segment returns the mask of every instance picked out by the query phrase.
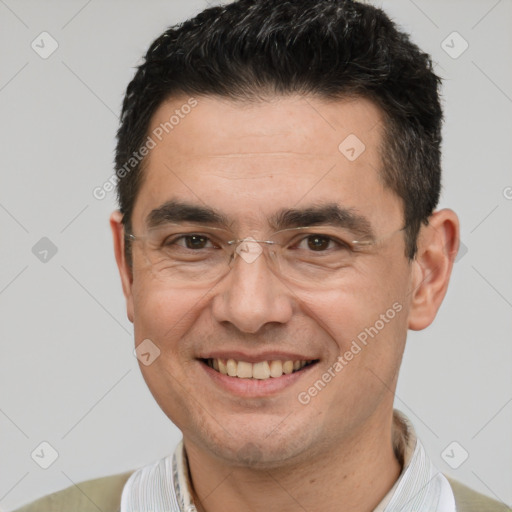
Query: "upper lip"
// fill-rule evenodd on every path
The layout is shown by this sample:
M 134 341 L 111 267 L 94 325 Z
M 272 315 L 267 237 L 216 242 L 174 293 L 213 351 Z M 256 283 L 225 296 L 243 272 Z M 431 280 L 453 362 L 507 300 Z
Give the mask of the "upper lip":
M 256 354 L 249 354 L 246 352 L 234 350 L 232 351 L 224 351 L 214 351 L 203 354 L 198 357 L 200 359 L 220 359 L 224 360 L 233 359 L 237 361 L 243 361 L 251 363 L 256 363 L 264 361 L 280 360 L 283 361 L 306 361 L 317 360 L 319 357 L 310 356 L 306 356 L 302 354 L 292 353 L 288 353 L 277 351 L 269 351 Z

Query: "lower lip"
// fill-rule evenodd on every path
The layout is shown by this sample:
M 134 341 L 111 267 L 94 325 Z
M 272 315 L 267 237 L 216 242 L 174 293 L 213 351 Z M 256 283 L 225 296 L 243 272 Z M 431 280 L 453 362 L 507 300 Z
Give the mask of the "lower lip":
M 210 367 L 202 361 L 199 362 L 201 366 L 209 377 L 218 385 L 225 390 L 237 396 L 250 397 L 262 397 L 274 395 L 291 386 L 304 376 L 308 374 L 318 363 L 314 363 L 309 365 L 300 370 L 290 374 L 283 374 L 281 377 L 258 380 L 260 379 L 231 377 L 220 373 Z

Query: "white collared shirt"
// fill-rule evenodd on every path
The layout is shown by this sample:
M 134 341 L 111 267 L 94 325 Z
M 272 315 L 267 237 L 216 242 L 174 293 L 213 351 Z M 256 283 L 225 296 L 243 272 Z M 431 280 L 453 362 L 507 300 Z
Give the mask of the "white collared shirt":
M 455 502 L 451 486 L 445 477 L 437 470 L 428 457 L 421 443 L 417 438 L 413 426 L 400 411 L 394 410 L 396 448 L 403 455 L 403 469 L 398 479 L 385 497 L 374 510 L 374 512 L 456 512 Z M 180 442 L 174 453 L 135 471 L 125 484 L 122 495 L 121 512 L 197 512 L 192 500 L 187 459 L 182 442 Z

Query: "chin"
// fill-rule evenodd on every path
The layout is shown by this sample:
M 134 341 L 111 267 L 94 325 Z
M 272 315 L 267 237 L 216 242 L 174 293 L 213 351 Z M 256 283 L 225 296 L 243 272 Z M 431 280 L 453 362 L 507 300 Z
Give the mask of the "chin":
M 219 420 L 219 424 L 202 425 L 201 429 L 188 433 L 184 430 L 184 437 L 200 445 L 202 449 L 208 452 L 214 457 L 231 466 L 255 469 L 270 469 L 292 465 L 310 457 L 317 444 L 315 440 L 321 439 L 321 434 L 309 425 L 299 425 L 296 421 L 291 424 L 287 423 L 288 417 L 273 417 L 271 422 L 267 416 L 259 419 L 250 414 L 251 418 L 237 424 Z

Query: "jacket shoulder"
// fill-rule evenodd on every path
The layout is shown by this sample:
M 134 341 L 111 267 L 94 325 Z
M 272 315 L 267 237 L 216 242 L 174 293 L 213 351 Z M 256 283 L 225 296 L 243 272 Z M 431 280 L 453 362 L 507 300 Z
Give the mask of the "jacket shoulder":
M 38 499 L 18 509 L 13 512 L 68 512 L 71 510 L 80 510 L 80 512 L 98 512 L 98 510 L 105 512 L 118 512 L 120 508 L 122 491 L 125 484 L 133 471 L 128 472 L 82 482 Z
M 445 475 L 451 485 L 455 499 L 457 512 L 512 512 L 512 509 L 505 504 L 490 498 L 475 491 L 457 481 L 452 479 Z

